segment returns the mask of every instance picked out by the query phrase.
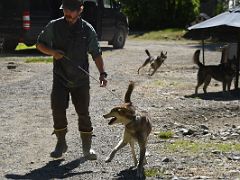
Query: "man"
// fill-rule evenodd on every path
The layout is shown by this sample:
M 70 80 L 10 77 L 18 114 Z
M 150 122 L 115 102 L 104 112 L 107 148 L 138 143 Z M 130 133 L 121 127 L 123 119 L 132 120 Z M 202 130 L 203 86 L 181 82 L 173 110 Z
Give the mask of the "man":
M 66 109 L 68 108 L 69 98 L 69 93 L 71 96 L 72 102 L 78 115 L 78 121 L 80 134 L 82 141 L 82 146 L 84 157 L 89 160 L 96 160 L 98 155 L 91 149 L 92 135 L 93 128 L 91 122 L 89 114 L 89 78 L 88 74 L 89 70 L 88 53 L 90 53 L 98 69 L 100 74 L 99 78 L 101 87 L 106 86 L 107 82 L 106 78 L 107 74 L 104 70 L 104 65 L 96 33 L 90 24 L 83 20 L 80 16 L 83 10 L 83 5 L 82 0 L 63 0 L 61 8 L 63 9 L 64 17 L 51 21 L 40 34 L 36 45 L 37 49 L 46 54 L 53 56 L 54 61 L 53 72 L 53 83 L 51 97 L 51 104 L 54 126 L 54 133 L 57 138 L 57 143 L 54 151 L 50 155 L 55 158 L 61 157 L 67 150 L 67 146 L 65 136 L 67 132 L 67 126 L 68 124 L 66 116 Z

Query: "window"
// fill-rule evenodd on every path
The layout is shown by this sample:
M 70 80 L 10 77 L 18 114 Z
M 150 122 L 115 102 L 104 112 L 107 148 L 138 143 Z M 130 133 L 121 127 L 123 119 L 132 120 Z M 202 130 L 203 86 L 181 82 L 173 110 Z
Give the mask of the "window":
M 103 0 L 104 8 L 112 8 L 111 4 L 111 0 Z
M 94 2 L 96 5 L 97 7 L 98 3 L 97 0 L 83 0 L 84 4 L 86 2 Z
M 30 3 L 30 7 L 32 11 L 49 11 L 49 6 L 50 4 L 48 0 L 35 0 L 33 1 L 29 1 Z

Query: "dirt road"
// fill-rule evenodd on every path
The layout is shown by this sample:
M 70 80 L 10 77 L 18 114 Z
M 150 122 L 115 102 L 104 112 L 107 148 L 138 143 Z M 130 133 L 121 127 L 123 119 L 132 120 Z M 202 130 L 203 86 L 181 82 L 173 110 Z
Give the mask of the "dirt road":
M 140 41 L 128 40 L 124 49 L 120 50 L 113 50 L 103 43 L 103 53 L 106 69 L 109 75 L 107 88 L 122 99 L 128 85 L 129 80 L 136 81 L 136 87 L 132 96 L 132 100 L 139 110 L 147 110 L 152 120 L 153 130 L 149 139 L 148 149 L 149 153 L 147 159 L 149 164 L 145 166 L 146 179 L 231 179 L 240 178 L 240 123 L 239 118 L 240 112 L 239 93 L 221 93 L 221 84 L 213 79 L 208 89 L 209 95 L 193 96 L 196 80 L 197 67 L 192 63 L 192 56 L 198 45 L 175 42 L 149 41 Z M 114 96 L 105 89 L 100 87 L 93 79 L 91 83 L 91 102 L 90 111 L 94 128 L 93 148 L 98 152 L 98 161 L 85 161 L 82 157 L 80 137 L 77 128 L 77 116 L 71 103 L 68 111 L 69 129 L 67 136 L 69 149 L 62 160 L 54 160 L 48 156 L 55 146 L 55 137 L 50 135 L 53 131 L 50 104 L 50 99 L 52 76 L 52 63 L 25 63 L 27 56 L 36 56 L 25 52 L 24 54 L 15 54 L 0 58 L 0 175 L 0 179 L 87 179 L 134 179 L 136 171 L 129 169 L 133 164 L 128 146 L 118 153 L 111 163 L 103 162 L 107 155 L 120 139 L 123 130 L 123 126 L 108 126 L 102 115 L 121 102 L 118 98 Z M 137 74 L 138 67 L 144 62 L 146 55 L 144 51 L 147 48 L 152 55 L 158 55 L 161 50 L 168 52 L 168 57 L 165 63 L 152 78 L 147 75 L 147 67 Z M 213 46 L 209 46 L 206 52 L 206 64 L 218 64 L 221 55 Z M 161 139 L 155 134 L 166 131 L 174 132 L 174 137 L 166 140 Z M 98 79 L 98 74 L 94 64 L 90 59 L 90 71 L 92 76 Z M 17 65 L 15 69 L 7 69 L 8 62 L 13 62 Z M 188 149 L 189 145 L 183 142 L 188 142 L 198 150 Z M 219 144 L 228 147 L 228 149 L 219 148 Z M 202 89 L 198 90 L 202 94 Z

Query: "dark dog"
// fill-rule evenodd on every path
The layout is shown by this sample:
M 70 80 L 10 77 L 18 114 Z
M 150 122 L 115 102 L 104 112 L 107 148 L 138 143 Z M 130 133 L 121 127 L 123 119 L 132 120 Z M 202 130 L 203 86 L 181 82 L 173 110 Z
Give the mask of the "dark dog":
M 162 64 L 167 58 L 167 52 L 165 53 L 164 54 L 162 50 L 160 56 L 155 57 L 150 55 L 149 51 L 146 49 L 145 51 L 148 56 L 148 57 L 145 61 L 141 67 L 139 67 L 138 71 L 138 75 L 140 70 L 140 69 L 144 67 L 148 64 L 150 64 L 150 67 L 148 72 L 150 73 L 151 72 L 150 76 L 152 76 Z
M 199 59 L 200 54 L 200 50 L 196 50 L 194 54 L 193 59 L 194 63 L 198 65 L 199 67 L 198 73 L 197 76 L 197 85 L 195 89 L 195 94 L 198 94 L 198 89 L 204 82 L 203 90 L 205 94 L 207 92 L 207 88 L 211 80 L 211 78 L 213 78 L 218 81 L 222 82 L 223 87 L 223 91 L 226 91 L 226 86 L 228 91 L 229 91 L 231 86 L 231 83 L 236 73 L 236 64 L 232 61 L 228 61 L 227 63 L 223 63 L 218 65 L 208 65 L 206 66 L 201 63 Z
M 114 157 L 117 151 L 122 148 L 129 143 L 131 148 L 132 155 L 135 166 L 137 166 L 137 176 L 142 179 L 144 172 L 143 166 L 146 162 L 147 164 L 145 155 L 146 151 L 147 140 L 152 128 L 149 120 L 148 117 L 144 116 L 137 115 L 134 107 L 130 99 L 132 92 L 134 88 L 134 84 L 135 83 L 131 82 L 125 95 L 125 103 L 119 106 L 114 107 L 109 113 L 104 115 L 103 117 L 106 118 L 111 118 L 109 125 L 120 123 L 124 125 L 125 127 L 124 133 L 122 139 L 118 144 L 112 151 L 106 159 L 106 162 L 110 162 Z M 138 162 L 135 154 L 134 145 L 135 140 L 136 141 L 137 141 L 140 148 L 140 153 L 139 160 Z

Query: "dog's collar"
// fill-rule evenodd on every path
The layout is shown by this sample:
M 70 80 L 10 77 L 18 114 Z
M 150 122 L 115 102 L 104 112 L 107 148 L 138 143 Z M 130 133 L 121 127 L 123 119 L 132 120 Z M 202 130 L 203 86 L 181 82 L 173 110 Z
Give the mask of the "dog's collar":
M 135 116 L 135 120 L 138 121 L 141 119 L 141 116 L 137 115 L 139 116 Z
M 131 120 L 132 121 L 127 124 L 126 123 L 126 127 L 130 126 L 132 124 L 138 122 L 136 121 L 140 121 L 141 117 L 142 116 L 136 115 L 138 116 L 133 116 Z

